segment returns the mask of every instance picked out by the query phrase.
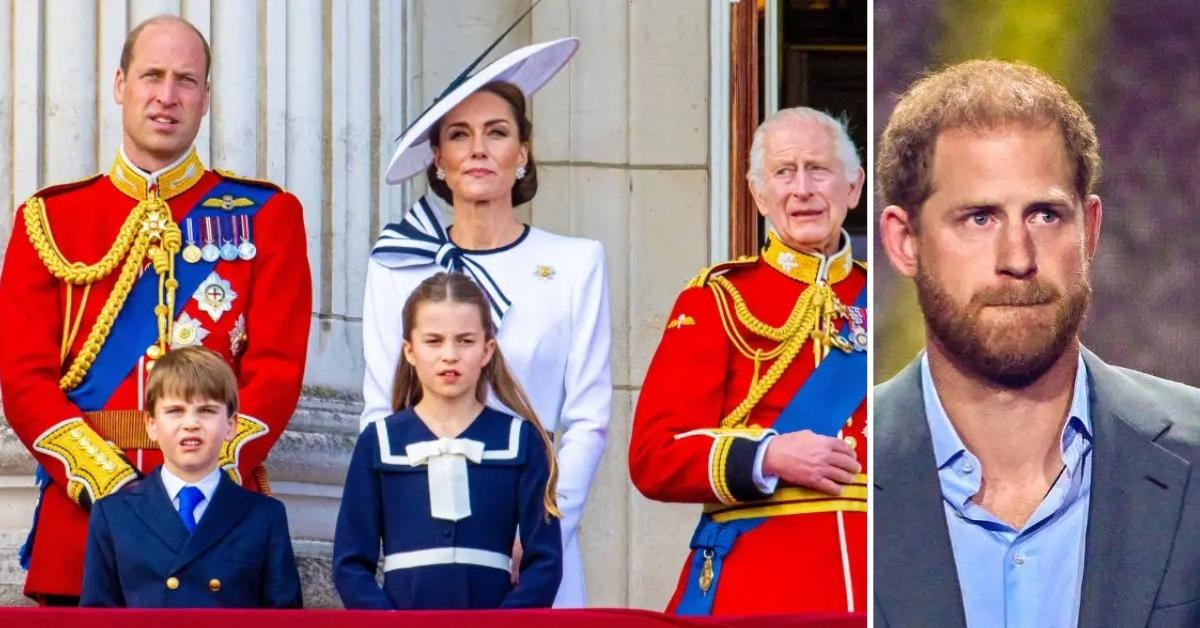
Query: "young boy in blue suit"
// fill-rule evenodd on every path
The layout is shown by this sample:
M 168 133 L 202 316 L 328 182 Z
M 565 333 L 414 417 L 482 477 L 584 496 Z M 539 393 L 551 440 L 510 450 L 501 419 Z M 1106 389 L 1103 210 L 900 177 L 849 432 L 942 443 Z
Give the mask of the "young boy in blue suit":
M 151 411 L 146 421 L 147 434 L 161 447 L 165 463 L 145 478 L 97 502 L 91 512 L 82 585 L 81 606 L 134 607 L 301 608 L 301 591 L 283 503 L 240 487 L 218 466 L 223 443 L 232 440 L 238 403 L 236 375 L 219 355 L 200 346 L 174 349 L 157 362 L 146 384 L 146 407 Z

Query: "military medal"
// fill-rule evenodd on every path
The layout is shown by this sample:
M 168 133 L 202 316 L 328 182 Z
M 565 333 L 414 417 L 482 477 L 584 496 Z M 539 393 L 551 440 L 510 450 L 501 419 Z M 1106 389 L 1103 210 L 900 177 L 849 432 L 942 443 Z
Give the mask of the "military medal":
M 868 346 L 867 321 L 866 309 L 855 306 L 848 307 L 850 334 L 850 339 L 855 351 L 866 351 Z
M 212 217 L 204 217 L 205 243 L 201 250 L 203 260 L 210 263 L 217 261 L 220 257 L 220 251 L 215 243 L 211 221 Z
M 241 224 L 241 237 L 242 241 L 238 247 L 238 253 L 240 258 L 247 261 L 252 260 L 257 254 L 256 246 L 251 242 L 250 234 L 249 217 L 245 215 L 240 216 Z
M 231 287 L 229 281 L 222 279 L 215 271 L 210 273 L 197 289 L 193 296 L 200 308 L 210 316 L 215 323 L 223 313 L 231 310 L 233 301 L 237 298 L 237 294 Z
M 193 228 L 193 220 L 190 218 L 186 218 L 185 223 L 187 234 L 187 244 L 181 255 L 185 262 L 192 264 L 199 262 L 202 258 L 202 253 L 199 247 L 195 244 L 195 240 Z
M 714 578 L 713 558 L 714 552 L 710 549 L 705 549 L 703 553 L 704 562 L 698 580 L 698 584 L 701 589 L 702 595 L 706 596 L 712 586 Z
M 223 227 L 223 221 L 219 216 L 217 220 L 218 238 L 221 243 L 220 250 L 220 258 L 226 261 L 232 261 L 238 258 L 238 252 L 237 248 L 232 242 L 225 239 Z

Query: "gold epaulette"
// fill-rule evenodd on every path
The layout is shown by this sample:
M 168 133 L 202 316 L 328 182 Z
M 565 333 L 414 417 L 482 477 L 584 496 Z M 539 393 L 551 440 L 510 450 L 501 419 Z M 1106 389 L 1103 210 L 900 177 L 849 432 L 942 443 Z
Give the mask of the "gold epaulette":
M 241 449 L 247 443 L 265 435 L 270 431 L 268 426 L 263 422 L 255 418 L 239 413 L 236 417 L 234 436 L 229 440 L 222 443 L 221 451 L 219 457 L 219 466 L 229 475 L 231 480 L 240 485 L 243 481 L 238 467 Z
M 706 286 L 709 278 L 712 274 L 725 272 L 732 269 L 744 267 L 752 265 L 758 261 L 758 256 L 742 256 L 734 260 L 731 260 L 719 263 L 703 269 L 694 277 L 688 282 L 687 287 L 689 288 Z
M 104 173 L 97 173 L 83 178 L 59 184 L 48 186 L 37 191 L 30 198 L 44 199 L 72 189 L 78 188 L 91 183 L 104 176 Z
M 276 184 L 268 180 L 249 177 L 239 175 L 227 169 L 214 169 L 214 172 L 224 178 L 261 187 L 265 187 L 278 192 L 284 192 L 285 190 Z

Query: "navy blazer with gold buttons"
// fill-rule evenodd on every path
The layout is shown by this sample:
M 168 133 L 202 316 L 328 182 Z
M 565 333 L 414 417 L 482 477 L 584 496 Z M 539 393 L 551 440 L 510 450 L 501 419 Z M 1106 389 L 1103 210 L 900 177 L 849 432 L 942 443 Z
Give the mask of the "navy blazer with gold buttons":
M 280 501 L 239 487 L 222 472 L 219 484 L 194 533 L 189 535 L 163 485 L 160 467 L 149 474 L 145 479 L 98 501 L 91 512 L 82 585 L 81 606 L 128 607 L 298 608 L 302 606 L 300 583 L 290 540 L 285 509 Z

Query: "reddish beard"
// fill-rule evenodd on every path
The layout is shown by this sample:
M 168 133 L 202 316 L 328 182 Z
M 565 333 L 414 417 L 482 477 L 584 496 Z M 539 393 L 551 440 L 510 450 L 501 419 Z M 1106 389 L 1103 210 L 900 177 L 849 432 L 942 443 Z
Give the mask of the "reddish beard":
M 1024 387 L 1040 378 L 1061 356 L 1076 336 L 1090 302 L 1091 289 L 1085 272 L 1063 292 L 1056 287 L 1036 279 L 1015 281 L 1007 285 L 984 288 L 974 294 L 968 303 L 960 306 L 946 290 L 936 276 L 919 266 L 915 279 L 919 303 L 928 329 L 934 339 L 952 359 L 976 375 L 1008 388 Z M 1050 320 L 1028 319 L 1034 312 L 1019 313 L 1016 317 L 998 321 L 984 321 L 984 309 L 998 306 L 1041 306 L 1054 309 Z

